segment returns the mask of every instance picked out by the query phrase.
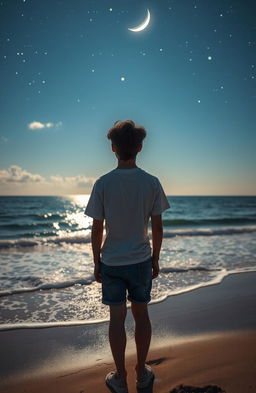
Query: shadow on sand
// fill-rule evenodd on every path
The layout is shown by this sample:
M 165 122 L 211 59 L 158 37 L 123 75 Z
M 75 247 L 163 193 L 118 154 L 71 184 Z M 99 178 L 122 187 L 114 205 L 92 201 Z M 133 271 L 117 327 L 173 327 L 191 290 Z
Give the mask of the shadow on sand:
M 170 393 L 224 393 L 226 392 L 219 387 L 215 385 L 210 385 L 203 387 L 199 387 L 184 385 L 179 385 L 179 386 L 170 391 Z

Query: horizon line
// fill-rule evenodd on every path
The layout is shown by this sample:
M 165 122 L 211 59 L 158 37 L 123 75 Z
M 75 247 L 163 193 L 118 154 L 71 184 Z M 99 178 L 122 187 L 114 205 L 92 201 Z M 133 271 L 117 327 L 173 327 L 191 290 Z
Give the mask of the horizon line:
M 256 197 L 256 194 L 206 194 L 166 194 L 167 197 Z M 90 195 L 90 193 L 85 193 L 83 194 L 33 194 L 9 194 L 11 195 L 0 194 L 0 197 L 50 197 L 54 197 L 83 196 Z

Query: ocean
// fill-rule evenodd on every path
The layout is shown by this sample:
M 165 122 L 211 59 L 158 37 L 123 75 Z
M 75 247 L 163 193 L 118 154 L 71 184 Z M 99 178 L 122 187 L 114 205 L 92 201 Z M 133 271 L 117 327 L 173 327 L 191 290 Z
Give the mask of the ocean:
M 92 253 L 90 243 L 90 232 L 92 219 L 83 214 L 89 195 L 77 195 L 75 196 L 4 196 L 0 197 L 0 329 L 68 325 L 98 322 L 108 319 L 108 307 L 101 304 L 101 286 L 94 281 Z M 227 274 L 256 271 L 256 197 L 252 196 L 168 196 L 171 208 L 163 213 L 164 237 L 162 247 L 160 263 L 161 268 L 159 277 L 153 281 L 152 302 L 164 301 L 167 297 L 208 285 L 219 283 Z

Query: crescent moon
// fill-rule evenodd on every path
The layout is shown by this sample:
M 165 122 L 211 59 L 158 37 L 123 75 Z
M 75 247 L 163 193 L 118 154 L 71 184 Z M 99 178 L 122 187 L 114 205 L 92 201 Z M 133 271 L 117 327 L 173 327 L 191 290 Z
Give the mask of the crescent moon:
M 133 28 L 129 28 L 127 29 L 134 32 L 138 32 L 144 30 L 148 25 L 150 21 L 150 13 L 148 9 L 147 10 L 147 16 L 144 22 L 138 26 Z

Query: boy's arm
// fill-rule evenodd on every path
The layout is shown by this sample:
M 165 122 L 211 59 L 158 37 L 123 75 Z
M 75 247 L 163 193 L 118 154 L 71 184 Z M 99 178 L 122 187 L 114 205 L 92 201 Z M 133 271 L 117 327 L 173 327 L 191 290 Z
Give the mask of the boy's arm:
M 93 219 L 93 222 L 91 234 L 91 239 L 93 254 L 95 268 L 94 266 L 94 272 L 95 278 L 97 282 L 101 282 L 100 269 L 100 253 L 103 236 L 103 224 L 104 220 L 99 220 Z
M 152 215 L 151 217 L 152 237 L 152 244 L 153 248 L 152 255 L 152 265 L 153 273 L 152 277 L 153 279 L 157 277 L 159 273 L 159 263 L 158 263 L 160 251 L 162 243 L 163 234 L 162 219 L 161 214 L 159 215 Z

